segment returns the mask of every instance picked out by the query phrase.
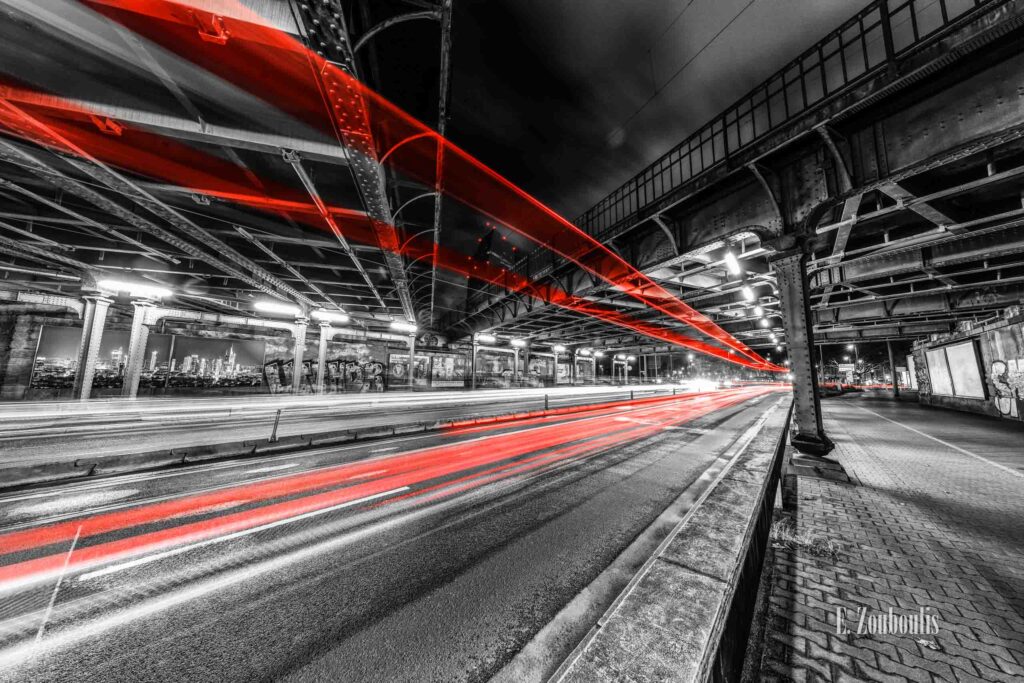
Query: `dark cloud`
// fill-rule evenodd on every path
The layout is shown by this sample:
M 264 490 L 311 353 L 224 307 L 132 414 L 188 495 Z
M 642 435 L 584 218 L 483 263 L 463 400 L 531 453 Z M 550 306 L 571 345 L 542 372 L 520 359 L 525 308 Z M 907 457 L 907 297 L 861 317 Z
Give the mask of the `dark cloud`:
M 459 143 L 566 216 L 572 219 L 835 27 L 864 5 L 841 0 L 464 0 L 456 1 L 452 120 L 450 134 Z

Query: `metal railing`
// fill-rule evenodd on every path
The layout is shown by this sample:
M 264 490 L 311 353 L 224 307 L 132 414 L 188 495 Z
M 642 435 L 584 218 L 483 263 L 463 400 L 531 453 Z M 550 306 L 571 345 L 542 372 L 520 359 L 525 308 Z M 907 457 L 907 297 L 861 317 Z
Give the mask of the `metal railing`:
M 889 65 L 933 43 L 983 11 L 1005 4 L 1009 0 L 875 0 L 680 143 L 574 221 L 577 226 L 601 242 L 644 217 L 649 208 L 690 182 L 727 162 L 734 155 L 887 69 Z M 533 280 L 549 275 L 562 259 L 541 245 L 515 262 L 512 271 Z M 499 287 L 484 286 L 485 294 L 499 293 Z
M 577 219 L 575 223 L 590 234 L 600 239 L 621 223 L 635 218 L 640 211 L 689 181 L 725 161 L 729 157 L 863 81 L 896 60 L 938 39 L 948 30 L 978 10 L 1001 4 L 1006 0 L 876 0 L 803 53 Z

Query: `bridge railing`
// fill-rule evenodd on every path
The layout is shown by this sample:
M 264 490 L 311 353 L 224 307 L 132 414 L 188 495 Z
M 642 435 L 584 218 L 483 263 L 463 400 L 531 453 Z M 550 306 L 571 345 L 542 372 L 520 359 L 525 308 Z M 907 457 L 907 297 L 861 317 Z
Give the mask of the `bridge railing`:
M 621 224 L 636 218 L 641 211 L 689 181 L 725 161 L 734 154 L 874 75 L 896 60 L 940 38 L 948 30 L 972 13 L 1003 3 L 999 0 L 876 0 L 800 55 L 581 216 L 574 223 L 600 240 Z
M 578 227 L 602 242 L 647 216 L 650 208 L 696 178 L 725 163 L 732 156 L 887 69 L 889 65 L 933 43 L 978 14 L 1003 4 L 1008 0 L 875 0 L 680 143 L 574 221 Z M 562 259 L 540 246 L 519 259 L 511 270 L 534 281 L 551 273 Z M 500 288 L 484 286 L 481 295 L 495 294 Z

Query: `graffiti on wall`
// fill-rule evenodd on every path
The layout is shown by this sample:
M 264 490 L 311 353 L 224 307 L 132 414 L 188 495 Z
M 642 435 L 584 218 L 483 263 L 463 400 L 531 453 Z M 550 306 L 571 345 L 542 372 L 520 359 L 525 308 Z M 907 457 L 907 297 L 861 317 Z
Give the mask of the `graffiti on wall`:
M 345 360 L 327 364 L 329 377 L 333 366 L 339 374 L 342 386 L 361 392 L 382 392 L 384 388 L 385 365 L 381 362 L 374 360 L 370 361 Z
M 1011 359 L 1009 360 L 994 360 L 991 365 L 990 374 L 995 391 L 995 404 L 1002 416 L 1018 418 L 1024 413 L 1024 359 Z

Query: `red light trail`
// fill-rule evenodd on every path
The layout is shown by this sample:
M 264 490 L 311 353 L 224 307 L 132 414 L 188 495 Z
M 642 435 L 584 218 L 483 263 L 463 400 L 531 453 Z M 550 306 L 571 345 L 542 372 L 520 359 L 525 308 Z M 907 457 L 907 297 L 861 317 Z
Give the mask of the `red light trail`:
M 84 4 L 320 130 L 329 133 L 353 153 L 386 160 L 393 168 L 442 192 L 571 261 L 647 305 L 706 334 L 763 369 L 785 371 L 769 363 L 701 313 L 693 309 L 590 236 L 494 171 L 289 35 L 267 24 L 266 20 L 235 0 L 206 1 L 199 8 L 188 2 L 163 0 L 81 0 Z M 393 249 L 398 245 L 392 228 L 382 248 Z M 216 27 L 216 40 L 211 40 L 211 27 Z
M 205 493 L 0 534 L 0 556 L 36 552 L 41 555 L 0 567 L 0 589 L 47 579 L 64 570 L 81 571 L 114 562 L 202 542 L 409 488 L 401 498 L 438 494 L 451 495 L 505 477 L 563 463 L 574 457 L 589 457 L 611 447 L 628 443 L 721 409 L 779 389 L 775 386 L 758 386 L 707 394 L 688 395 L 650 404 L 620 406 L 567 421 L 539 426 L 527 421 L 520 430 L 276 478 Z M 52 547 L 77 537 L 79 541 L 71 555 Z M 153 530 L 152 525 L 170 523 L 174 525 Z M 623 420 L 606 419 L 612 414 L 622 416 Z
M 266 211 L 272 211 L 321 229 L 320 211 L 302 192 L 267 180 L 253 190 L 248 176 L 232 163 L 158 135 L 120 124 L 115 136 L 99 132 L 92 119 L 97 115 L 58 98 L 10 85 L 0 89 L 0 122 L 23 137 L 63 152 L 94 159 L 203 193 Z M 620 326 L 644 335 L 754 369 L 784 371 L 780 366 L 756 362 L 654 323 L 638 320 L 623 312 L 570 294 L 552 285 L 539 285 L 488 262 L 483 262 L 415 236 L 407 241 L 397 252 L 412 259 L 435 258 L 439 267 L 466 277 L 474 277 L 511 291 L 520 292 L 554 305 Z M 329 206 L 330 213 L 342 227 L 346 237 L 367 244 L 377 244 L 375 232 L 363 213 Z

